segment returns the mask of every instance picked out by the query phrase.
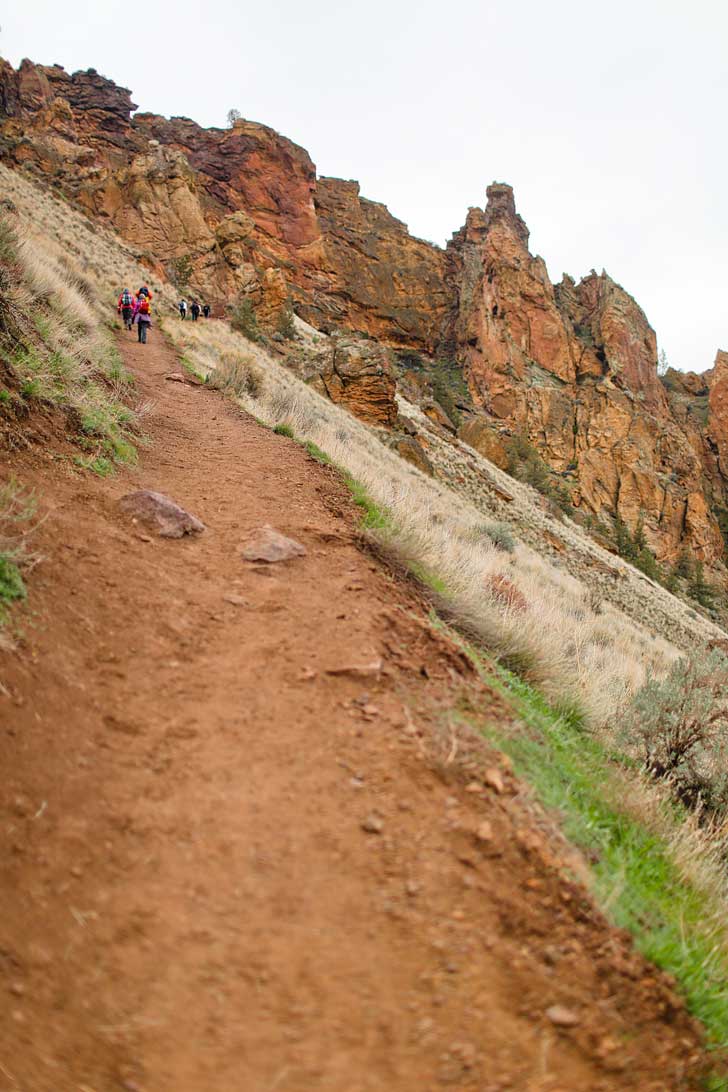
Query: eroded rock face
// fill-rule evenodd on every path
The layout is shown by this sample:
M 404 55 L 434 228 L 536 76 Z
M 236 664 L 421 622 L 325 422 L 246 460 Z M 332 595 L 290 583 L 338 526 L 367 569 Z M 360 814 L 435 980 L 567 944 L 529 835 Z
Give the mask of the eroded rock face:
M 656 334 L 635 301 L 605 273 L 592 273 L 577 284 L 568 276 L 554 288 L 542 260 L 529 254 L 527 228 L 517 212 L 510 187 L 500 184 L 489 186 L 486 210 L 470 209 L 465 226 L 450 243 L 448 276 L 453 296 L 449 335 L 481 415 L 465 423 L 463 438 L 498 463 L 499 448 L 507 434 L 525 434 L 552 468 L 561 472 L 577 503 L 594 514 L 620 515 L 632 529 L 642 514 L 648 540 L 660 559 L 672 559 L 685 541 L 707 562 L 721 557 L 724 545 L 711 509 L 711 460 L 693 420 L 675 411 L 657 372 Z M 720 388 L 711 394 L 711 413 L 716 435 L 725 437 L 724 461 L 728 472 L 728 368 L 723 396 Z M 713 439 L 719 453 L 722 441 Z
M 389 428 L 396 424 L 395 382 L 389 348 L 413 350 L 432 361 L 456 361 L 462 368 L 477 413 L 462 424 L 462 438 L 499 465 L 505 465 L 505 446 L 514 433 L 526 434 L 581 508 L 597 514 L 620 515 L 632 528 L 643 513 L 648 541 L 661 559 L 672 559 L 685 542 L 708 564 L 722 558 L 723 544 L 713 512 L 728 505 L 728 355 L 719 352 L 714 369 L 702 376 L 668 373 L 663 382 L 657 376 L 655 335 L 636 301 L 604 272 L 552 285 L 544 262 L 528 250 L 529 234 L 509 186 L 498 182 L 488 187 L 485 209 L 473 208 L 445 251 L 412 236 L 382 205 L 362 197 L 357 183 L 318 177 L 308 152 L 268 127 L 240 119 L 229 129 L 204 129 L 189 119 L 136 114 L 129 92 L 91 70 L 70 75 L 61 68 L 23 62 L 18 70 L 0 59 L 0 148 L 5 162 L 38 174 L 86 211 L 112 225 L 160 273 L 173 274 L 178 260 L 190 258 L 193 271 L 190 292 L 212 303 L 216 314 L 243 293 L 255 306 L 261 329 L 274 334 L 294 311 L 320 330 L 336 334 L 299 366 L 302 376 L 365 421 Z M 443 411 L 436 403 L 425 406 L 427 386 L 415 373 L 400 380 L 432 417 Z M 353 337 L 356 330 L 377 341 Z
M 285 277 L 284 299 L 290 297 L 298 314 L 318 328 L 360 330 L 391 344 L 435 351 L 447 307 L 443 250 L 409 235 L 407 228 L 380 204 L 361 198 L 358 183 L 318 178 L 308 152 L 268 127 L 240 119 L 230 129 L 204 129 L 187 118 L 167 119 L 144 113 L 135 115 L 129 92 L 92 71 L 69 75 L 61 68 L 39 66 L 25 60 L 18 71 L 0 60 L 0 145 L 8 162 L 41 173 L 88 212 L 106 220 L 164 273 L 173 274 L 175 260 L 189 256 L 193 271 L 191 291 L 220 307 L 241 294 L 269 299 L 268 269 Z
M 357 417 L 369 423 L 385 427 L 392 427 L 396 422 L 398 412 L 395 399 L 396 385 L 389 352 L 377 342 L 359 338 L 343 337 L 333 337 L 320 358 L 321 368 L 316 385 L 334 402 L 342 405 Z

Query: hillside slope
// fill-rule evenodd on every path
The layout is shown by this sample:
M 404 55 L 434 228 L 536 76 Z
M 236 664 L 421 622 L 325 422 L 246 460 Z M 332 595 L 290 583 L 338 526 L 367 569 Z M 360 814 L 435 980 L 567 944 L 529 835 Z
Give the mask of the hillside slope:
M 12 1086 L 59 1092 L 82 1087 L 202 1091 L 226 1087 L 408 1090 L 417 1087 L 634 1090 L 697 1089 L 703 1065 L 696 1029 L 665 979 L 631 951 L 566 874 L 565 850 L 538 827 L 508 769 L 480 744 L 466 765 L 447 766 L 453 706 L 467 695 L 487 720 L 511 715 L 448 642 L 431 632 L 419 603 L 358 549 L 351 500 L 335 476 L 294 443 L 262 428 L 212 391 L 165 378 L 179 370 L 175 359 L 155 332 L 146 347 L 122 337 L 120 348 L 148 405 L 148 443 L 138 467 L 109 480 L 79 479 L 32 450 L 12 456 L 12 471 L 43 493 L 50 511 L 35 544 L 44 557 L 29 613 L 21 618 L 24 650 L 2 662 L 3 766 L 9 773 L 3 816 L 3 890 L 15 892 L 0 925 L 5 975 L 0 1036 L 2 1073 Z M 119 512 L 119 497 L 142 486 L 168 492 L 207 523 L 203 535 L 178 541 L 153 538 Z M 304 543 L 308 555 L 277 567 L 243 562 L 239 548 L 251 530 L 268 522 Z
M 204 129 L 189 119 L 135 112 L 130 93 L 92 70 L 68 75 L 62 68 L 23 62 L 17 71 L 0 61 L 0 144 L 5 162 L 45 180 L 79 207 L 115 229 L 156 272 L 212 302 L 217 309 L 244 300 L 268 335 L 288 329 L 292 310 L 323 333 L 358 331 L 399 353 L 405 367 L 413 358 L 442 391 L 444 374 L 456 375 L 464 426 L 489 456 L 504 465 L 513 438 L 526 437 L 552 470 L 552 486 L 582 520 L 610 533 L 617 518 L 644 537 L 660 563 L 672 566 L 684 548 L 713 571 L 721 595 L 725 578 L 723 529 L 728 528 L 726 387 L 728 358 L 719 351 L 714 368 L 701 375 L 657 377 L 657 338 L 639 304 L 606 272 L 551 285 L 544 260 L 529 253 L 527 226 L 517 213 L 511 187 L 495 183 L 488 187 L 485 208 L 472 208 L 445 250 L 416 238 L 379 203 L 362 198 L 357 182 L 318 177 L 309 153 L 267 126 L 240 119 L 229 129 Z

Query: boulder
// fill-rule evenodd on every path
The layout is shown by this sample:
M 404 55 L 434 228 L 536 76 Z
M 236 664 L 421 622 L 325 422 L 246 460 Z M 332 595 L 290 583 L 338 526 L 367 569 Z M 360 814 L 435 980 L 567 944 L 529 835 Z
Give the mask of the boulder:
M 434 476 L 434 470 L 433 466 L 420 443 L 414 438 L 407 436 L 398 438 L 395 442 L 394 448 L 401 458 L 415 466 L 421 471 L 431 476 Z
M 331 338 L 325 350 L 319 357 L 319 377 L 323 390 L 332 401 L 343 406 L 356 416 L 369 423 L 386 427 L 393 427 L 397 421 L 398 411 L 395 397 L 396 387 L 390 351 L 377 342 L 363 338 L 336 336 Z
M 170 538 L 180 538 L 187 534 L 201 533 L 206 526 L 196 517 L 180 506 L 170 498 L 163 494 L 149 490 L 141 490 L 127 494 L 120 499 L 119 506 L 123 513 L 131 517 L 132 522 L 141 524 L 161 537 Z

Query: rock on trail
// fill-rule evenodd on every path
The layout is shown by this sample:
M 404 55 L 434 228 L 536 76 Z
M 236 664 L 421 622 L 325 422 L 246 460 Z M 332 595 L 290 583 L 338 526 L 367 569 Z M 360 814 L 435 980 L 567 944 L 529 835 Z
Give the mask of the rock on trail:
M 305 556 L 307 552 L 305 547 L 295 540 L 284 535 L 268 524 L 252 531 L 241 549 L 241 554 L 244 560 L 251 561 L 260 561 L 268 563 L 278 563 Z
M 134 523 L 140 523 L 149 529 L 155 531 L 160 537 L 173 538 L 180 538 L 187 534 L 197 534 L 205 530 L 205 525 L 197 518 L 163 494 L 149 490 L 141 490 L 124 495 L 119 502 L 120 509 L 131 518 Z

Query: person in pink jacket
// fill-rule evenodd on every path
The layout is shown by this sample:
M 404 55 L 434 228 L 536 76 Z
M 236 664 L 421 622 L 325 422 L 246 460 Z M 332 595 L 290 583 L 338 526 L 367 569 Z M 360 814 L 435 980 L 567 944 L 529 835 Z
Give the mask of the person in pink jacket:
M 143 344 L 146 344 L 148 331 L 152 324 L 151 313 L 151 306 L 147 297 L 141 296 L 137 301 L 134 315 L 133 322 L 137 324 L 138 336 L 138 341 Z

